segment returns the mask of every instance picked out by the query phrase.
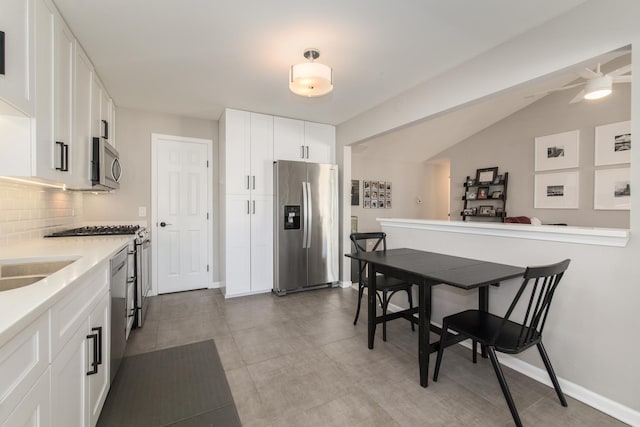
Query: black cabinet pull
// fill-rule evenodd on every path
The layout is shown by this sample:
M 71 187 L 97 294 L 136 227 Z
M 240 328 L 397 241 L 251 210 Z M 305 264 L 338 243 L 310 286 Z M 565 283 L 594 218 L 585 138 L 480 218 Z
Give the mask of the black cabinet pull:
M 69 163 L 69 145 L 64 143 L 65 142 L 57 141 L 54 143 L 60 147 L 60 167 L 55 167 L 55 169 L 64 172 L 69 171 L 69 167 L 68 169 Z
M 102 349 L 103 351 L 102 342 L 102 327 L 94 327 L 93 329 L 92 327 L 92 331 L 97 332 L 98 336 L 97 340 L 98 346 L 97 345 L 98 351 L 96 360 L 98 365 L 102 365 Z
M 103 139 L 108 139 L 109 137 L 109 123 L 105 120 L 101 120 L 103 129 L 102 136 Z
M 98 373 L 98 365 L 99 365 L 97 360 L 98 354 L 98 334 L 97 333 L 93 334 L 87 335 L 87 339 L 92 339 L 93 341 L 93 359 L 90 365 L 91 365 L 92 369 L 87 372 L 87 376 L 93 375 Z

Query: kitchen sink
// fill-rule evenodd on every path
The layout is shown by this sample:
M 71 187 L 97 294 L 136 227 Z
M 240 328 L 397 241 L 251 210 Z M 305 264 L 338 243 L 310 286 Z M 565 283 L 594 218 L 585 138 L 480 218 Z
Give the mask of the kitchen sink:
M 30 285 L 39 281 L 74 262 L 76 260 L 62 260 L 58 261 L 19 262 L 4 264 L 0 263 L 0 291 L 4 291 Z
M 39 281 L 47 277 L 46 275 L 35 275 L 31 276 L 5 277 L 0 278 L 0 292 L 3 291 L 14 289 L 30 285 Z

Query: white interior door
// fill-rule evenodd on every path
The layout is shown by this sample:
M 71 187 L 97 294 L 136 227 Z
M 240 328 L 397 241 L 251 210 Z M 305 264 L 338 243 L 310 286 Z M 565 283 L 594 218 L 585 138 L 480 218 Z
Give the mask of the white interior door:
M 154 191 L 156 200 L 155 227 L 157 286 L 158 293 L 169 293 L 209 287 L 209 275 L 207 271 L 208 256 L 208 223 L 207 214 L 209 191 L 208 168 L 207 162 L 209 146 L 205 140 L 157 135 L 153 135 L 156 155 L 156 187 Z

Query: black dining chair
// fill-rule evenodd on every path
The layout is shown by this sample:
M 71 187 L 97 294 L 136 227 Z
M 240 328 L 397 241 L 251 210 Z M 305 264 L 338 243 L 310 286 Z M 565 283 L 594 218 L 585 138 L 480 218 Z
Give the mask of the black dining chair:
M 570 262 L 568 258 L 561 262 L 547 266 L 527 267 L 522 284 L 503 318 L 481 310 L 468 310 L 443 318 L 442 332 L 433 378 L 437 381 L 444 350 L 447 330 L 452 330 L 471 339 L 473 346 L 473 362 L 476 363 L 477 343 L 485 346 L 516 426 L 522 426 L 517 410 L 496 355 L 496 351 L 511 354 L 516 354 L 536 345 L 562 406 L 566 407 L 567 403 L 542 342 L 542 334 L 554 293 Z M 522 314 L 518 316 L 518 320 L 512 320 L 515 316 L 514 311 Z M 522 298 L 526 291 L 528 297 Z
M 406 291 L 410 308 L 413 309 L 412 292 L 412 284 L 394 278 L 381 275 L 376 275 L 376 294 L 383 312 L 383 341 L 386 341 L 386 317 L 388 305 L 392 296 L 399 291 Z M 382 232 L 367 232 L 365 233 L 351 233 L 350 238 L 354 245 L 356 253 L 381 250 L 386 251 L 386 233 Z M 367 269 L 368 262 L 358 260 L 359 273 L 358 300 L 355 318 L 353 324 L 357 324 L 361 306 L 361 302 L 364 290 L 368 286 Z M 415 325 L 411 322 L 412 331 L 415 331 Z

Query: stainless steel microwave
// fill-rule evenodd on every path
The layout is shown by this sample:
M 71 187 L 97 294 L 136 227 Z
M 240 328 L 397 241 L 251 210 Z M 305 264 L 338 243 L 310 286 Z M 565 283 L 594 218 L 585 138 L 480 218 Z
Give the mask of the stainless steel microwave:
M 94 137 L 93 143 L 91 167 L 92 175 L 92 188 L 99 190 L 111 190 L 119 188 L 119 181 L 122 175 L 122 171 L 118 151 L 105 140 L 106 139 Z

